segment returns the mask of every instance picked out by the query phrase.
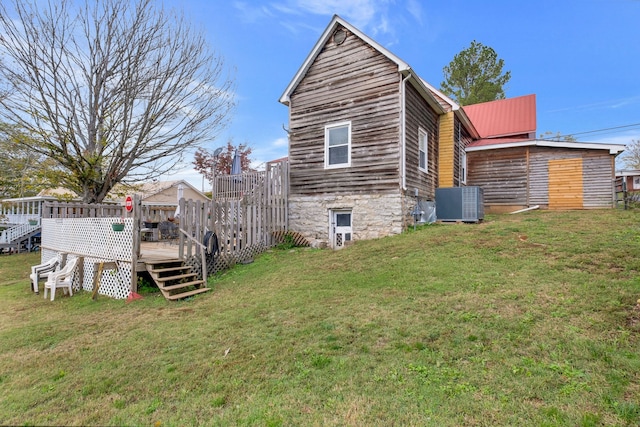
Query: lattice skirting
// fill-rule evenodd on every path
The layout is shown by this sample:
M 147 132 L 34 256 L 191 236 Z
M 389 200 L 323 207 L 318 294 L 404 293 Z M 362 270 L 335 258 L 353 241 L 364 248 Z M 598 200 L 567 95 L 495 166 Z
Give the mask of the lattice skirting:
M 230 268 L 234 266 L 235 264 L 245 262 L 266 251 L 269 248 L 263 244 L 256 244 L 254 245 L 248 246 L 235 253 L 231 253 L 213 254 L 207 255 L 207 275 L 211 275 Z M 198 274 L 198 278 L 201 279 L 202 274 L 201 265 L 199 257 L 191 256 L 185 262 L 185 264 L 190 266 L 192 272 Z
M 121 262 L 118 263 L 118 269 L 103 269 L 98 294 L 117 299 L 124 299 L 129 295 L 131 279 L 131 263 Z M 76 273 L 74 276 L 72 288 L 76 292 L 80 290 L 91 292 L 93 291 L 94 276 L 97 275 L 98 265 L 101 261 L 108 262 L 110 261 L 97 258 L 85 257 L 83 265 L 83 279 L 81 284 L 80 274 Z M 44 262 L 52 258 L 57 257 L 61 262 L 63 257 L 62 253 L 44 248 L 41 253 L 41 261 Z M 76 258 L 75 255 L 69 254 L 68 259 Z

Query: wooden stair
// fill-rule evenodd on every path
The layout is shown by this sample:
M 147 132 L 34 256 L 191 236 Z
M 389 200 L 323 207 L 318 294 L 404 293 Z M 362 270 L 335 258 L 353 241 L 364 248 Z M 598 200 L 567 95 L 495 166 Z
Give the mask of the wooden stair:
M 190 296 L 209 291 L 211 288 L 206 287 L 206 283 L 202 280 L 197 280 L 197 274 L 190 272 L 190 267 L 185 265 L 183 261 L 178 259 L 172 260 L 146 261 L 146 269 L 166 299 L 171 300 L 176 300 L 186 298 Z

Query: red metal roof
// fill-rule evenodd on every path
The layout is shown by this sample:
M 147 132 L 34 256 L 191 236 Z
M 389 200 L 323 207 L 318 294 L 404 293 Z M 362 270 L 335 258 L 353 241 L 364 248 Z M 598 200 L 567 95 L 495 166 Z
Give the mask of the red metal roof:
M 467 115 L 482 138 L 500 137 L 521 135 L 531 138 L 535 138 L 536 126 L 536 109 L 535 94 L 471 105 L 462 107 L 464 111 Z

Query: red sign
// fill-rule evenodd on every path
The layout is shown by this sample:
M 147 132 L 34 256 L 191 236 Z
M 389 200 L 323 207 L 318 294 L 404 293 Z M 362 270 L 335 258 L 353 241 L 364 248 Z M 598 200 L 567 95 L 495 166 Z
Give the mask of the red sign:
M 132 196 L 128 195 L 127 195 L 125 199 L 125 208 L 127 212 L 131 212 L 133 209 L 133 200 Z

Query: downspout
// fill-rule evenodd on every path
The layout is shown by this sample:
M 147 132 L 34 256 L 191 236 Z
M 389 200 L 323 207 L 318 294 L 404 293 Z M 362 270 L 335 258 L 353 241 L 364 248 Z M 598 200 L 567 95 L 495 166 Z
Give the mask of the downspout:
M 406 83 L 412 76 L 411 72 L 407 76 L 402 79 L 401 88 L 401 146 L 401 182 L 402 190 L 406 191 Z

